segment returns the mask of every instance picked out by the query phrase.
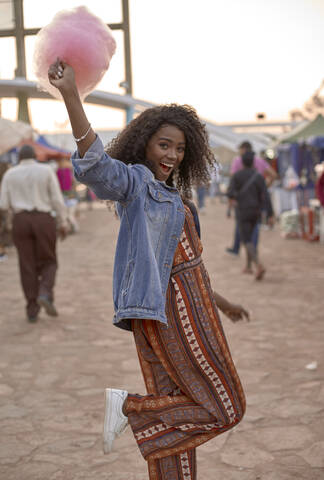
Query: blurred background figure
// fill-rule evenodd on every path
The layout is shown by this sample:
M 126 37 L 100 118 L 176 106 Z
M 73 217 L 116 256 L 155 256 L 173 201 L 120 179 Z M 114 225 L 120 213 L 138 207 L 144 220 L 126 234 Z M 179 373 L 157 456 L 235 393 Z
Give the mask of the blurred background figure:
M 204 185 L 199 185 L 196 187 L 197 201 L 197 205 L 200 213 L 203 214 L 205 213 L 205 206 L 206 198 L 208 194 L 208 187 Z
M 322 207 L 324 207 L 324 163 L 319 165 L 318 165 L 316 170 L 317 172 L 316 191 L 317 198 L 318 198 Z
M 11 168 L 4 174 L 1 187 L 0 208 L 6 211 L 13 211 L 13 241 L 18 253 L 21 283 L 26 300 L 26 310 L 28 322 L 36 322 L 41 307 L 43 307 L 48 315 L 56 316 L 57 312 L 54 303 L 54 296 L 53 292 L 57 268 L 56 249 L 56 222 L 52 214 L 54 210 L 58 223 L 58 230 L 62 240 L 67 234 L 67 216 L 63 198 L 56 175 L 51 167 L 37 162 L 34 149 L 29 145 L 23 145 L 19 153 L 19 164 Z
M 93 205 L 94 203 L 97 199 L 96 195 L 94 193 L 90 188 L 86 187 L 86 189 L 85 200 L 88 206 L 88 210 L 92 210 L 93 209 Z
M 324 244 L 324 163 L 320 163 L 322 164 L 317 165 L 316 172 L 317 176 L 316 185 L 316 194 L 318 199 L 320 203 L 319 218 L 320 216 L 319 227 L 319 239 L 321 244 Z
M 257 249 L 253 242 L 253 233 L 259 222 L 265 201 L 266 184 L 264 179 L 254 167 L 254 155 L 252 151 L 247 151 L 242 156 L 243 168 L 239 170 L 232 176 L 228 191 L 228 196 L 231 203 L 236 209 L 236 221 L 240 236 L 246 251 L 246 265 L 242 273 L 253 273 L 252 264 L 256 267 L 255 276 L 256 280 L 261 280 L 265 272 L 265 268 L 259 260 Z
M 6 252 L 6 248 L 10 242 L 9 239 L 8 224 L 9 220 L 6 215 L 6 212 L 0 209 L 0 262 L 6 261 L 7 257 Z M 2 179 L 5 173 L 9 167 L 8 163 L 0 161 L 0 194 L 1 192 L 1 187 Z
M 265 179 L 267 187 L 269 187 L 277 177 L 277 173 L 269 163 L 264 158 L 253 155 L 253 166 Z M 245 141 L 239 145 L 239 155 L 233 159 L 230 172 L 232 176 L 243 168 L 243 162 L 242 158 L 244 154 L 253 152 L 251 142 Z M 238 255 L 240 250 L 240 232 L 236 221 L 232 247 L 226 249 L 227 253 L 234 255 Z M 273 212 L 269 193 L 267 191 L 267 198 L 263 208 L 267 208 L 267 216 L 269 220 L 269 224 L 273 225 Z M 259 231 L 259 222 L 255 226 L 252 236 L 252 243 L 257 250 Z M 230 216 L 230 211 L 228 211 L 228 216 Z
M 207 197 L 210 197 L 212 203 L 214 202 L 216 197 L 218 196 L 222 199 L 222 194 L 220 188 L 220 183 L 221 179 L 220 172 L 222 168 L 217 159 L 215 158 L 214 166 L 210 168 L 210 185 L 200 185 L 196 187 L 196 191 L 197 205 L 200 213 L 205 214 L 206 202 Z
M 219 197 L 222 203 L 223 195 L 221 191 L 220 185 L 222 181 L 222 167 L 220 163 L 216 160 L 215 161 L 214 168 L 212 169 L 211 174 L 211 181 L 209 189 L 209 195 L 211 198 L 212 203 L 214 203 L 217 196 L 218 197 Z
M 65 205 L 67 209 L 67 218 L 69 225 L 69 229 L 70 233 L 74 233 L 79 232 L 80 228 L 77 218 L 78 212 L 78 201 L 75 188 L 75 184 L 70 162 L 68 159 L 61 159 L 58 163 L 57 175 L 62 193 L 64 198 Z

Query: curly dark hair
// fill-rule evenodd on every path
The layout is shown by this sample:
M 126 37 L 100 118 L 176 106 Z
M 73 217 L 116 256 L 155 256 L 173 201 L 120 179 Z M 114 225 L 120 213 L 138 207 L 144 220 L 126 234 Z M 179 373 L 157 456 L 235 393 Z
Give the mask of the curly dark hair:
M 107 153 L 112 157 L 118 159 L 127 164 L 136 164 L 140 163 L 150 167 L 145 158 L 147 144 L 150 139 L 162 125 L 169 124 L 177 127 L 184 133 L 186 141 L 185 151 L 183 160 L 180 165 L 176 174 L 171 174 L 167 181 L 168 185 L 177 187 L 181 195 L 185 198 L 191 198 L 191 186 L 207 184 L 210 182 L 210 173 L 215 161 L 214 156 L 209 146 L 208 135 L 205 126 L 200 120 L 196 112 L 191 106 L 185 105 L 169 104 L 171 105 L 163 105 L 147 109 L 129 123 L 110 143 L 106 148 Z

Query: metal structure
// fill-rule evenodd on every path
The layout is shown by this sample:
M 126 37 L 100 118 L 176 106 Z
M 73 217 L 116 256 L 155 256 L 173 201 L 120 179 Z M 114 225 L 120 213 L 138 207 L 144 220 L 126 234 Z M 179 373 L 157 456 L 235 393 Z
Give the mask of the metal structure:
M 15 37 L 16 42 L 17 64 L 14 80 L 0 80 L 0 98 L 5 97 L 18 98 L 18 119 L 25 122 L 30 123 L 28 107 L 28 98 L 54 99 L 49 93 L 38 90 L 36 82 L 26 80 L 25 37 L 35 35 L 39 32 L 40 28 L 30 28 L 26 29 L 24 25 L 24 11 L 23 0 L 12 0 L 14 23 L 13 28 L 0 29 L 0 37 Z M 125 79 L 120 84 L 125 90 L 125 95 L 122 95 L 96 90 L 86 97 L 85 101 L 89 103 L 121 109 L 126 112 L 126 119 L 127 123 L 132 119 L 134 112 L 139 112 L 154 105 L 152 103 L 136 99 L 133 96 L 131 57 L 131 51 L 129 17 L 129 7 L 128 0 L 121 0 L 122 4 L 122 23 L 107 24 L 113 30 L 122 30 L 124 35 L 124 61 Z M 248 129 L 253 128 L 259 130 L 265 127 L 291 127 L 296 125 L 295 121 L 287 122 L 263 122 L 243 123 L 235 123 L 223 125 L 225 132 L 233 128 Z M 210 133 L 218 132 L 221 125 L 217 125 L 210 122 L 206 122 L 206 127 Z
M 29 95 L 32 89 L 26 87 L 25 81 L 26 75 L 25 36 L 35 35 L 39 32 L 40 28 L 32 28 L 26 29 L 24 25 L 24 15 L 23 0 L 13 0 L 14 27 L 9 29 L 4 29 L 0 30 L 0 37 L 15 37 L 16 43 L 17 65 L 15 72 L 16 81 L 11 84 L 11 88 L 0 89 L 0 97 L 4 97 L 9 96 L 18 98 L 18 119 L 30 123 L 30 119 L 28 109 L 28 99 L 31 95 Z M 122 0 L 122 23 L 107 24 L 113 30 L 122 30 L 124 34 L 124 59 L 125 79 L 121 84 L 125 88 L 126 96 L 132 96 L 133 91 L 132 86 L 131 52 L 130 39 L 129 14 L 129 9 L 128 0 Z M 128 104 L 125 102 L 120 102 L 118 107 L 114 100 L 110 105 L 108 96 L 106 105 L 118 108 L 125 108 L 127 118 L 127 122 L 132 118 L 134 109 L 132 104 Z M 40 95 L 32 95 L 35 98 L 53 98 L 50 96 L 45 97 L 38 92 Z M 8 86 L 11 81 L 4 81 Z
M 120 109 L 130 110 L 138 112 L 142 111 L 147 108 L 151 107 L 155 104 L 143 100 L 135 99 L 132 95 L 128 94 L 123 95 L 97 90 L 95 90 L 86 97 L 85 102 Z M 24 78 L 16 78 L 11 80 L 0 80 L 0 97 L 13 98 L 17 98 L 17 92 L 24 92 L 28 98 L 49 99 L 55 99 L 47 92 L 39 89 L 36 82 L 27 80 Z

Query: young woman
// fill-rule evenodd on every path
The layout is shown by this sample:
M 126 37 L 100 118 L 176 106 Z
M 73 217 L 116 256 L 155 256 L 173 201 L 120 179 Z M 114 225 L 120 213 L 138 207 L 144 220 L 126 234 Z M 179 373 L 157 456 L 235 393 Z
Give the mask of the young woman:
M 92 130 L 83 110 L 75 84 L 73 69 L 59 60 L 49 68 L 49 79 L 61 92 L 69 114 L 78 149 L 72 157 L 76 178 L 91 188 L 99 198 L 115 201 L 120 221 L 120 229 L 115 256 L 113 293 L 115 312 L 114 321 L 115 325 L 133 332 L 148 395 L 136 395 L 123 390 L 106 389 L 104 433 L 104 451 L 110 452 L 115 439 L 129 423 L 142 454 L 148 462 L 150 479 L 196 479 L 195 450 L 197 446 L 235 426 L 242 419 L 245 409 L 244 393 L 229 351 L 217 310 L 217 306 L 235 322 L 248 315 L 242 307 L 232 304 L 213 291 L 201 258 L 202 248 L 198 234 L 199 226 L 193 207 L 188 202 L 193 184 L 209 182 L 208 168 L 213 162 L 205 129 L 194 110 L 188 106 L 169 105 L 148 109 L 136 118 L 122 131 L 105 152 L 102 143 Z

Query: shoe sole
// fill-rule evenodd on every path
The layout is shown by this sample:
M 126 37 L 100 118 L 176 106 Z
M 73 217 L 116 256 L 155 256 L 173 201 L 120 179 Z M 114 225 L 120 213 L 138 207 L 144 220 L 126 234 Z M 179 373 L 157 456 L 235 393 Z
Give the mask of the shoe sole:
M 110 440 L 107 440 L 107 436 L 109 432 L 108 427 L 108 419 L 109 419 L 111 415 L 112 401 L 111 402 L 112 389 L 108 388 L 106 389 L 105 390 L 105 413 L 104 420 L 103 441 L 103 449 L 105 454 L 108 454 L 112 452 L 113 446 L 114 438 Z
M 29 323 L 35 323 L 39 320 L 38 319 L 37 317 L 28 317 L 28 319 L 27 319 Z
M 58 316 L 57 310 L 55 308 L 53 304 L 46 299 L 44 298 L 40 298 L 36 300 L 39 306 L 44 308 L 46 312 L 49 316 Z
M 231 251 L 225 250 L 225 252 L 229 255 L 236 257 L 240 256 L 239 255 L 239 253 L 236 253 Z
M 261 281 L 264 277 L 266 272 L 266 269 L 264 269 L 258 273 L 255 277 L 256 282 L 257 281 Z

